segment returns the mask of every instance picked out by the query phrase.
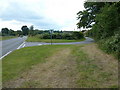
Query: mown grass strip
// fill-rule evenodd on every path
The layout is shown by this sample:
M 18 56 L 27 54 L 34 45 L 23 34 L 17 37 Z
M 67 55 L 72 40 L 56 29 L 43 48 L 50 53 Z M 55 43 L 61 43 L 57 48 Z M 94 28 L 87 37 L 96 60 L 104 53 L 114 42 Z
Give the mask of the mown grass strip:
M 21 73 L 31 68 L 32 66 L 37 64 L 46 62 L 46 58 L 47 58 L 58 51 L 59 50 L 67 47 L 67 45 L 50 45 L 52 46 L 48 45 L 43 45 L 45 46 L 39 46 L 29 47 L 23 48 L 19 50 L 17 50 L 13 52 L 2 60 L 3 73 L 2 74 L 3 78 L 3 82 L 4 82 L 19 76 Z
M 96 62 L 97 60 L 89 58 L 87 54 L 80 48 L 76 47 L 74 47 L 73 52 L 74 57 L 76 57 L 77 67 L 79 79 L 75 82 L 78 84 L 78 87 L 85 88 L 102 88 L 100 87 L 107 88 L 116 88 L 119 86 L 116 84 L 117 80 L 116 79 L 117 77 L 113 75 L 111 71 L 109 71 L 105 72 L 107 71 L 103 69 L 105 68 L 101 69 L 102 67 L 99 66 L 99 62 L 100 61 Z M 113 77 L 115 78 L 112 78 Z
M 37 37 L 28 37 L 26 41 L 29 42 L 43 42 L 50 43 L 51 41 L 51 39 L 41 39 Z M 72 42 L 78 42 L 86 40 L 85 39 L 84 37 L 83 39 L 77 40 L 71 40 L 59 39 L 52 39 L 52 42 L 55 43 L 59 43 Z
M 93 59 L 89 57 L 88 53 L 81 48 L 86 46 L 83 45 L 44 45 L 46 46 L 41 46 L 29 47 L 23 48 L 19 50 L 17 50 L 12 53 L 3 59 L 3 82 L 7 82 L 7 81 L 11 80 L 16 77 L 19 77 L 19 75 L 27 70 L 31 69 L 31 67 L 40 63 L 44 63 L 49 60 L 49 57 L 55 54 L 57 51 L 62 50 L 68 48 L 71 50 L 70 56 L 74 57 L 70 59 L 75 60 L 76 64 L 76 71 L 75 69 L 76 74 L 73 75 L 75 79 L 76 78 L 78 79 L 75 81 L 78 86 L 76 87 L 85 88 L 116 88 L 118 87 L 117 80 L 117 74 L 116 77 L 113 73 L 113 71 L 109 70 L 109 66 L 104 67 L 104 63 L 101 64 L 103 65 L 99 65 L 99 63 L 101 63 L 99 59 Z M 112 68 L 116 68 L 118 66 L 113 66 L 112 63 L 109 63 Z M 103 58 L 102 58 L 100 59 L 105 59 Z M 106 69 L 107 67 L 108 69 L 108 70 Z M 72 68 L 72 65 L 71 66 Z M 72 73 L 71 74 L 72 76 Z

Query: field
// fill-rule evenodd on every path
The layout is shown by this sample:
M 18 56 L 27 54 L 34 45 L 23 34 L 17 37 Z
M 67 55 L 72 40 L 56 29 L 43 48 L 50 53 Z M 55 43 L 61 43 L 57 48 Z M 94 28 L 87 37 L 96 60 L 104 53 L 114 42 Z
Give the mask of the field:
M 93 43 L 94 44 L 78 45 L 46 45 L 42 46 L 26 47 L 19 50 L 17 50 L 13 52 L 4 58 L 2 64 L 3 72 L 2 77 L 3 75 L 3 87 L 10 88 L 117 88 L 118 86 L 118 61 L 111 56 L 107 54 L 106 54 L 97 48 L 97 45 Z
M 37 37 L 28 37 L 26 41 L 31 42 L 43 42 L 50 43 L 51 41 L 51 39 L 41 39 Z M 58 43 L 71 42 L 78 42 L 86 40 L 85 39 L 84 37 L 83 39 L 77 40 L 71 40 L 59 39 L 52 39 L 53 44 L 54 43 Z
M 5 40 L 9 39 L 16 38 L 15 36 L 0 36 L 0 40 Z

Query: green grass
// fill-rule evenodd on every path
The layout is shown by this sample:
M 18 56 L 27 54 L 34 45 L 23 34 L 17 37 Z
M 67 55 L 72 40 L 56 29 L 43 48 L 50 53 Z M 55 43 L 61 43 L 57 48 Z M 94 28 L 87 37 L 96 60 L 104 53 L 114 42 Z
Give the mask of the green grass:
M 3 74 L 2 72 L 3 83 L 18 77 L 24 72 L 31 69 L 32 67 L 33 66 L 38 65 L 36 64 L 48 62 L 48 58 L 53 55 L 58 51 L 69 48 L 71 51 L 70 56 L 72 56 L 71 60 L 75 60 L 76 63 L 76 75 L 73 75 L 74 76 L 78 75 L 77 76 L 80 78 L 77 78 L 76 83 L 79 86 L 77 87 L 86 88 L 84 87 L 90 88 L 95 87 L 99 88 L 102 87 L 106 87 L 117 88 L 117 85 L 114 83 L 116 76 L 115 78 L 111 71 L 107 70 L 101 69 L 101 67 L 99 67 L 99 61 L 92 59 L 87 56 L 89 55 L 84 52 L 86 51 L 84 51 L 80 48 L 85 46 L 83 45 L 46 45 L 42 46 L 38 46 L 22 48 L 23 49 L 17 50 L 15 51 L 10 54 L 2 60 Z M 36 85 L 33 80 L 32 84 L 34 88 L 34 84 Z M 113 83 L 109 85 L 108 82 L 109 82 Z M 75 78 L 77 77 L 73 77 Z M 111 82 L 112 80 L 113 82 Z M 63 53 L 64 55 L 64 52 Z
M 2 61 L 3 76 L 2 74 L 3 78 L 3 82 L 6 81 L 7 81 L 14 78 L 19 76 L 20 74 L 21 73 L 26 70 L 30 69 L 31 67 L 32 66 L 39 63 L 43 63 L 46 62 L 45 59 L 46 58 L 50 56 L 58 50 L 64 48 L 68 47 L 65 45 L 60 46 L 58 45 L 54 45 L 50 46 L 44 45 L 46 46 L 41 46 L 29 47 L 23 48 L 19 50 L 17 50 L 12 53 L 6 57 L 2 60 L 3 62 Z
M 51 41 L 51 39 L 40 39 L 37 37 L 28 37 L 26 41 L 29 42 L 45 42 L 50 43 Z M 55 43 L 59 43 L 72 42 L 78 42 L 86 40 L 85 39 L 84 37 L 83 39 L 77 40 L 71 40 L 59 39 L 52 39 L 52 42 Z
M 96 87 L 98 88 L 103 87 L 116 88 L 118 87 L 117 84 L 112 83 L 114 84 L 112 85 L 108 85 L 106 84 L 110 81 L 112 81 L 111 77 L 112 78 L 113 77 L 112 73 L 114 72 L 107 71 L 107 72 L 103 70 L 100 69 L 102 68 L 97 65 L 98 64 L 100 63 L 95 63 L 97 60 L 89 58 L 87 54 L 79 48 L 77 47 L 73 47 L 77 49 L 73 49 L 73 54 L 76 58 L 77 66 L 77 68 L 79 75 L 80 78 L 78 79 L 76 83 L 82 88 L 82 87 L 85 88 L 85 87 L 88 88 L 92 88 Z M 114 81 L 114 78 L 113 80 Z
M 9 39 L 16 38 L 16 36 L 0 36 L 0 40 L 5 40 Z
M 94 71 L 96 71 L 100 68 L 96 67 L 98 66 L 91 62 L 94 62 L 94 60 L 89 59 L 87 55 L 80 49 L 76 50 L 77 48 L 77 47 L 73 47 L 76 48 L 73 52 L 74 52 L 73 55 L 78 58 L 76 58 L 77 65 L 77 69 L 79 73 L 80 78 L 78 79 L 76 83 L 81 87 L 91 87 L 95 85 L 96 83 L 97 85 L 97 81 L 95 80 L 97 80 L 94 76 Z

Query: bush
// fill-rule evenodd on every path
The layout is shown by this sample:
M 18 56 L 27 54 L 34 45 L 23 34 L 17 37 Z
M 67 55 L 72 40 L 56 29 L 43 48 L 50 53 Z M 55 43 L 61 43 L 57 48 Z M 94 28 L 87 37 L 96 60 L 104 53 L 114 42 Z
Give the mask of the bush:
M 53 33 L 52 36 L 53 39 L 62 39 L 62 34 L 60 33 Z
M 73 32 L 72 35 L 73 39 L 77 40 L 80 39 L 84 38 L 84 36 L 82 32 Z
M 54 33 L 52 34 L 52 38 L 55 39 L 63 39 L 72 40 L 76 40 L 84 38 L 84 36 L 82 32 L 73 32 L 71 33 Z M 50 39 L 51 37 L 51 35 L 48 33 L 43 33 L 45 34 L 40 34 L 39 37 L 41 39 Z
M 42 39 L 50 39 L 51 37 L 49 33 L 43 33 L 45 34 L 41 34 L 40 37 Z
M 116 55 L 115 56 L 119 59 L 117 60 L 120 60 L 120 33 L 116 34 L 114 34 L 116 35 L 109 38 L 105 39 L 99 41 L 100 46 L 104 51 L 108 53 L 112 53 Z
M 63 33 L 62 38 L 65 39 L 69 40 L 73 40 L 72 34 L 68 33 Z

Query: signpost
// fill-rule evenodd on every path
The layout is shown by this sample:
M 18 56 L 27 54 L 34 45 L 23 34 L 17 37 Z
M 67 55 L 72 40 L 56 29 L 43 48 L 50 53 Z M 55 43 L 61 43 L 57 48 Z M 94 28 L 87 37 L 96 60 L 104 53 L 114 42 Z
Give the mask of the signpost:
M 51 38 L 51 46 L 52 44 L 52 37 L 53 29 L 50 30 Z

